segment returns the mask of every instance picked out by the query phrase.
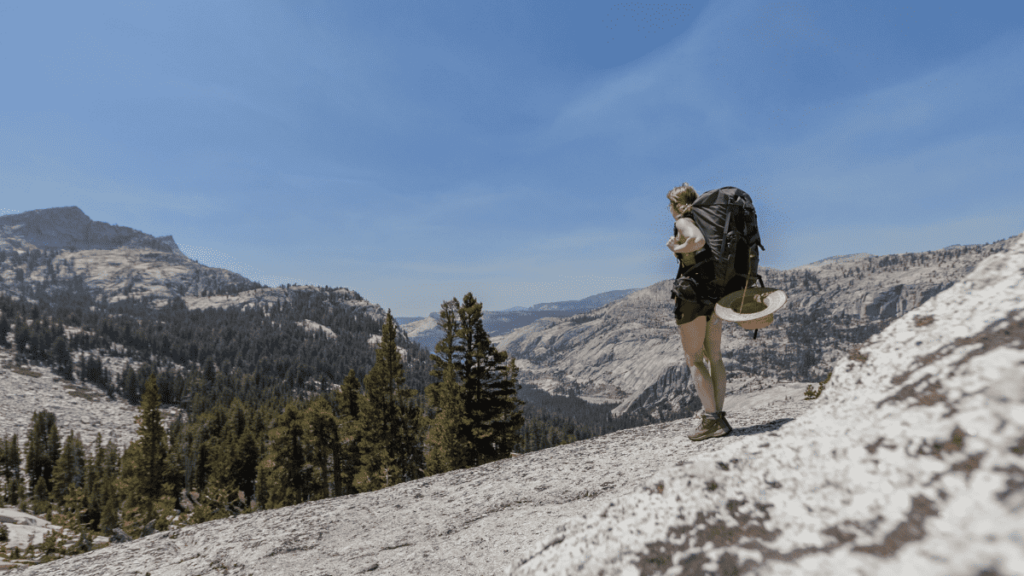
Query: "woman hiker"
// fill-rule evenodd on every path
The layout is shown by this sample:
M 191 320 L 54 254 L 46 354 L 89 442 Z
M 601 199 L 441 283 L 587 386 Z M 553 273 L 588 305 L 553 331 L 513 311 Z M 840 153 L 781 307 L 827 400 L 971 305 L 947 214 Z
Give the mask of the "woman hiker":
M 715 313 L 714 304 L 723 296 L 743 287 L 743 278 L 736 278 L 739 286 L 726 286 L 724 291 L 715 290 L 711 283 L 714 276 L 713 265 L 708 261 L 706 265 L 694 266 L 699 262 L 704 263 L 707 253 L 697 255 L 705 246 L 704 235 L 691 218 L 686 217 L 698 196 L 694 188 L 685 183 L 667 193 L 670 204 L 669 208 L 675 220 L 675 234 L 666 244 L 680 262 L 680 274 L 692 279 L 691 289 L 681 298 L 676 298 L 674 311 L 687 363 L 704 410 L 700 424 L 693 434 L 687 435 L 693 442 L 731 434 L 732 428 L 726 420 L 723 408 L 726 385 L 726 375 L 721 353 L 722 319 Z

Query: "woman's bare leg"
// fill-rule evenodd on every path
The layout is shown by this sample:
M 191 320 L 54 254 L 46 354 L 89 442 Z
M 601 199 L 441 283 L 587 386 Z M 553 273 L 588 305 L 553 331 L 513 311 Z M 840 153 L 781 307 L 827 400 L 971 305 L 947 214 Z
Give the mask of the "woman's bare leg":
M 711 321 L 707 325 L 705 336 L 703 342 L 704 351 L 710 365 L 710 379 L 713 384 L 715 404 L 715 412 L 723 411 L 726 388 L 726 373 L 721 353 L 722 319 L 716 314 L 712 312 Z
M 704 315 L 697 318 L 687 323 L 678 326 L 687 364 L 693 377 L 698 395 L 705 412 L 716 412 L 716 400 L 711 375 L 705 363 L 705 344 L 707 325 L 707 319 Z

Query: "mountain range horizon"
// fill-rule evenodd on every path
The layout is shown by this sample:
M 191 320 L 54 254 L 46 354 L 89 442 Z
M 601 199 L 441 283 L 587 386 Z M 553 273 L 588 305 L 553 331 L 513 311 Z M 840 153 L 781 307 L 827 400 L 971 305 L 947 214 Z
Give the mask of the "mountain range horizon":
M 3 238 L 5 232 L 17 232 L 24 237 L 27 243 L 39 249 L 108 249 L 122 246 L 155 249 L 179 254 L 198 264 L 203 263 L 182 251 L 171 234 L 157 237 L 135 228 L 93 220 L 76 205 L 38 209 L 0 216 L 0 249 L 8 248 L 17 250 L 24 248 Z M 604 304 L 634 292 L 641 288 L 629 288 L 602 292 L 578 299 L 541 302 L 526 306 L 514 306 L 499 310 L 484 310 L 492 314 L 503 313 L 521 313 L 547 311 L 588 310 L 597 302 Z M 874 257 L 872 253 L 861 253 L 831 256 L 808 263 L 786 269 L 761 266 L 762 270 L 786 271 Z M 395 316 L 396 323 L 403 325 L 429 318 L 439 318 L 436 310 L 422 316 Z M 243 273 L 227 268 L 212 266 L 236 274 L 265 287 L 272 287 L 246 277 Z M 964 245 L 954 244 L 944 248 L 952 248 Z M 897 256 L 906 253 L 894 253 L 889 256 Z

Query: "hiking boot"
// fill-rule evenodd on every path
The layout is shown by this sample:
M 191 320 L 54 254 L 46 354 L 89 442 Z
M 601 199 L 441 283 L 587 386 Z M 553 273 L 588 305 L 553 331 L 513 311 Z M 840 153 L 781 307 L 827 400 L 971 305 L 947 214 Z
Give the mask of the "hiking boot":
M 730 433 L 732 429 L 724 419 L 724 412 L 716 413 L 701 412 L 701 422 L 695 432 L 687 436 L 691 441 L 699 441 L 711 438 L 724 436 Z
M 732 432 L 732 428 L 725 418 L 726 412 L 721 410 L 718 414 L 719 425 L 723 431 L 723 435 L 722 433 L 721 436 L 727 436 Z

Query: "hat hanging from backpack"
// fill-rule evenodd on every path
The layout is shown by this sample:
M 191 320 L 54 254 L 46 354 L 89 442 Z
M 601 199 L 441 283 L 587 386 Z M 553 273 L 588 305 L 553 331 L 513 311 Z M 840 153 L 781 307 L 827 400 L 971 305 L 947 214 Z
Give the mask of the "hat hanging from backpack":
M 724 320 L 735 322 L 742 328 L 746 330 L 755 330 L 764 328 L 770 325 L 774 319 L 773 314 L 784 306 L 787 300 L 785 293 L 778 289 L 758 287 L 749 287 L 744 290 L 739 290 L 731 293 L 722 298 L 715 306 L 715 313 Z

